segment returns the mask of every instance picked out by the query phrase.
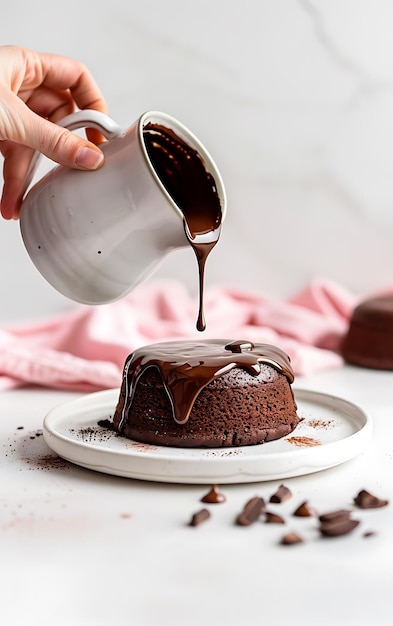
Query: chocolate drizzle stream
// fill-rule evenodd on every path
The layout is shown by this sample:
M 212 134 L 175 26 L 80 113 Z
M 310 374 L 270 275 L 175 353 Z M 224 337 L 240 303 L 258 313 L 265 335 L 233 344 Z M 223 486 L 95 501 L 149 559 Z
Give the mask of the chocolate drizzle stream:
M 205 266 L 207 258 L 218 241 L 220 235 L 222 215 L 222 207 L 213 176 L 207 171 L 204 163 L 198 152 L 192 148 L 172 130 L 161 125 L 150 122 L 143 127 L 143 134 L 144 140 L 149 157 L 158 176 L 167 191 L 183 214 L 184 229 L 187 238 L 196 255 L 199 272 L 199 310 L 197 322 L 197 329 L 201 331 L 206 328 L 203 305 Z
M 131 410 L 134 395 L 139 380 L 147 369 L 154 368 L 158 371 L 171 404 L 173 417 L 178 424 L 185 424 L 188 420 L 195 400 L 202 389 L 212 381 L 237 367 L 245 370 L 254 377 L 260 373 L 263 364 L 269 365 L 287 377 L 290 384 L 295 380 L 289 357 L 278 347 L 267 344 L 254 344 L 245 341 L 207 340 L 205 341 L 183 341 L 168 342 L 150 345 L 134 351 L 128 358 L 124 367 L 125 399 L 118 428 L 120 432 L 126 420 L 127 411 Z

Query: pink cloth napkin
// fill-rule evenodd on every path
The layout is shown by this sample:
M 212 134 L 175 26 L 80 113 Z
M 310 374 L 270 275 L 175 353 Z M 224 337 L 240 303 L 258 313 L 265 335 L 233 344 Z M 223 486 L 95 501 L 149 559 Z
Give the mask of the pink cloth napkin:
M 145 344 L 177 338 L 212 338 L 241 339 L 278 345 L 289 354 L 296 376 L 339 366 L 343 363 L 338 351 L 341 339 L 347 328 L 350 314 L 358 299 L 343 287 L 329 280 L 319 279 L 313 281 L 304 291 L 285 301 L 223 287 L 213 288 L 207 291 L 205 301 L 207 329 L 203 334 L 196 331 L 197 303 L 179 282 L 146 282 L 122 300 L 106 305 L 94 307 L 79 305 L 73 311 L 42 321 L 0 329 L 0 389 L 4 390 L 28 384 L 64 389 L 90 391 L 120 386 L 123 366 L 126 356 L 135 349 Z

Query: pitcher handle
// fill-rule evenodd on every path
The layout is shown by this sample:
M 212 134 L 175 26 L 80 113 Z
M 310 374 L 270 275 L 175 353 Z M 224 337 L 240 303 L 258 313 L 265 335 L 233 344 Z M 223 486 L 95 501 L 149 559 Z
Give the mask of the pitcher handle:
M 56 123 L 60 126 L 72 131 L 82 128 L 93 128 L 100 131 L 107 139 L 111 139 L 120 136 L 124 133 L 123 129 L 107 115 L 98 111 L 89 109 L 85 109 L 73 113 L 63 118 Z M 38 150 L 33 154 L 24 182 L 22 195 L 23 199 L 32 181 L 42 155 Z

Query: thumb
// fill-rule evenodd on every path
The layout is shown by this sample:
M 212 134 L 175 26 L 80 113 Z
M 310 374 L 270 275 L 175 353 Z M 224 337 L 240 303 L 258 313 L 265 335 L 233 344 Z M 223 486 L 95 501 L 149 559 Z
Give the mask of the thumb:
M 60 126 L 31 112 L 30 118 L 25 130 L 25 145 L 36 149 L 46 156 L 59 164 L 73 168 L 81 169 L 94 170 L 98 168 L 104 162 L 104 156 L 101 150 L 93 143 Z
M 0 139 L 7 139 L 22 145 L 33 148 L 59 164 L 73 168 L 93 170 L 98 168 L 104 161 L 103 153 L 95 144 L 56 124 L 38 115 L 26 106 L 20 98 L 13 96 L 11 102 L 3 101 L 3 105 L 6 105 L 7 113 L 3 119 L 0 129 Z

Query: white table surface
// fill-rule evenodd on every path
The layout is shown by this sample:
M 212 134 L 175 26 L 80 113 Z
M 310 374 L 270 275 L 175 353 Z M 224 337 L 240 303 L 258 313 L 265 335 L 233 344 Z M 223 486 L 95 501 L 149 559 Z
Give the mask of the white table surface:
M 221 486 L 227 498 L 226 504 L 211 506 L 212 518 L 196 529 L 188 526 L 192 514 L 204 506 L 199 502 L 209 486 L 153 483 L 105 475 L 75 466 L 54 456 L 39 433 L 45 414 L 58 404 L 81 395 L 41 389 L 24 389 L 0 394 L 0 623 L 9 626 L 89 625 L 182 626 L 254 624 L 380 626 L 393 623 L 392 593 L 393 555 L 393 374 L 349 367 L 298 379 L 295 386 L 337 395 L 357 404 L 371 416 L 374 426 L 372 442 L 365 451 L 352 460 L 334 468 L 306 476 L 271 482 Z M 354 511 L 353 515 L 362 522 L 352 534 L 334 539 L 320 538 L 315 518 L 297 519 L 290 514 L 305 499 L 320 512 L 353 506 L 353 497 L 363 488 L 391 502 L 383 509 Z M 257 494 L 267 499 L 282 482 L 290 488 L 294 497 L 274 509 L 288 520 L 285 526 L 259 522 L 249 527 L 237 527 L 233 521 L 247 500 Z M 283 533 L 295 529 L 306 539 L 302 545 L 283 547 L 279 543 Z M 375 531 L 373 536 L 364 538 L 365 531 Z

